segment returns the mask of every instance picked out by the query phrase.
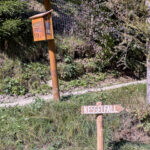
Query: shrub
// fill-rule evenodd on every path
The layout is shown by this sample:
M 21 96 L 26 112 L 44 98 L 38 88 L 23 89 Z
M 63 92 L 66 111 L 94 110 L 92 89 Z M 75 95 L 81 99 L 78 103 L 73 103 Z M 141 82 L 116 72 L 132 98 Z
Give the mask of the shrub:
M 43 94 L 50 92 L 50 88 L 46 83 L 46 81 L 50 79 L 49 65 L 48 67 L 48 65 L 36 62 L 32 63 L 22 63 L 19 61 L 18 60 L 14 61 L 3 55 L 0 55 L 0 64 L 1 62 L 0 71 L 0 93 L 4 94 L 17 95 L 23 95 L 27 93 L 27 92 L 35 94 L 36 93 L 45 93 Z
M 72 62 L 70 63 L 66 64 L 68 63 L 66 63 L 58 65 L 58 74 L 60 78 L 60 79 L 65 80 L 69 80 L 74 79 L 84 74 L 85 73 L 84 66 L 81 64 Z
M 30 23 L 28 19 L 29 15 L 29 11 L 25 2 L 18 0 L 2 0 L 0 4 L 0 34 L 1 50 L 2 50 L 4 46 L 4 49 L 7 49 L 9 45 L 9 41 L 12 41 L 17 44 L 21 45 L 19 38 L 23 37 L 25 41 L 26 34 L 29 32 L 30 27 L 29 23 Z
M 38 60 L 36 59 L 42 57 L 43 57 L 46 51 L 44 51 L 45 47 L 46 47 L 44 43 L 35 43 L 33 42 L 32 29 L 31 20 L 30 22 L 29 17 L 36 13 L 27 6 L 27 1 L 15 0 L 1 0 L 0 5 L 0 52 L 2 52 L 6 54 L 10 57 L 14 59 L 18 58 L 24 61 Z
M 71 57 L 73 59 L 78 58 L 82 58 L 87 53 L 88 49 L 86 49 L 86 50 L 81 47 L 85 47 L 86 46 L 84 40 L 81 38 L 79 38 L 73 35 L 69 36 L 71 35 L 67 36 L 63 35 L 64 36 L 57 35 L 56 38 L 56 47 L 58 55 L 58 59 L 59 57 L 62 61 L 64 59 L 66 55 Z
M 144 8 L 144 4 L 142 0 L 138 1 L 139 0 L 131 0 L 123 1 L 115 0 L 111 1 L 97 0 L 87 0 L 82 2 L 80 11 L 76 14 L 76 25 L 74 28 L 75 32 L 74 33 L 83 38 L 87 43 L 91 49 L 90 51 L 96 54 L 96 56 L 100 63 L 102 68 L 117 68 L 121 70 L 129 70 L 136 74 L 140 75 L 145 69 L 146 50 L 146 36 L 147 38 L 145 19 L 146 21 L 146 12 Z
M 24 95 L 28 92 L 27 88 L 23 85 L 23 82 L 22 84 L 20 79 L 12 78 L 6 78 L 4 81 L 4 87 L 3 88 L 6 94 L 15 95 Z
M 85 60 L 85 62 L 84 66 L 87 73 L 91 73 L 90 72 L 92 73 L 95 72 L 100 71 L 100 67 L 97 65 L 96 60 L 95 58 L 93 58 Z

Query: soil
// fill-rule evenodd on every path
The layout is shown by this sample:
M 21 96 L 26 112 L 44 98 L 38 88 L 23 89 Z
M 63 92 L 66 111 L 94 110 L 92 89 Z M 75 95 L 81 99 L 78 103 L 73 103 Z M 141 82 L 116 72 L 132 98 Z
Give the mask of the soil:
M 128 141 L 133 142 L 133 143 L 138 141 L 140 143 L 150 144 L 150 136 L 149 132 L 144 131 L 143 127 L 138 126 L 140 125 L 140 120 L 135 117 L 136 116 L 131 113 L 130 113 L 126 116 L 125 114 L 122 118 L 121 128 L 120 130 L 115 132 L 114 135 L 114 141 Z
M 94 80 L 94 87 L 93 84 L 90 84 L 85 88 L 89 89 L 94 88 L 100 88 L 110 86 L 121 84 L 126 83 L 140 81 L 138 80 L 137 80 L 129 76 L 123 75 L 125 76 L 116 77 L 116 78 L 111 75 L 107 75 L 107 77 L 103 80 L 101 80 L 96 83 L 95 82 Z M 67 90 L 63 90 L 63 93 L 66 92 L 78 91 L 86 89 L 84 88 L 86 87 L 80 87 L 76 88 L 72 87 L 70 89 L 66 91 Z

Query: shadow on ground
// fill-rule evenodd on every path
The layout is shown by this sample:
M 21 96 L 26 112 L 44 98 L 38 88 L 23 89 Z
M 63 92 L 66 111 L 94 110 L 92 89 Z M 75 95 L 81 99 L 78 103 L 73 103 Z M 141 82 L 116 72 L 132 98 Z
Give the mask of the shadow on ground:
M 67 101 L 74 95 L 70 95 L 66 96 L 62 96 L 61 98 L 61 101 Z
M 112 150 L 122 150 L 122 147 L 124 149 L 126 147 L 131 147 L 132 149 L 132 147 L 140 150 L 141 149 L 146 150 L 150 150 L 150 144 L 144 144 L 137 141 L 138 142 L 134 142 L 121 139 L 120 141 L 114 141 L 110 143 L 110 148 L 111 146 Z

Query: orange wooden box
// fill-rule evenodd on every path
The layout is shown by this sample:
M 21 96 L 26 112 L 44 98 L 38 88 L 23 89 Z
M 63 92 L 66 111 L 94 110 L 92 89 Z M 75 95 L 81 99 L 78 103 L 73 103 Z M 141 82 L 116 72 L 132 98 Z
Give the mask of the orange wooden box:
M 32 25 L 33 33 L 34 41 L 37 41 L 50 40 L 54 39 L 53 27 L 52 22 L 52 13 L 51 15 L 52 10 L 51 10 L 49 11 L 48 11 L 44 13 L 38 14 L 34 16 L 30 17 L 30 18 L 32 21 Z

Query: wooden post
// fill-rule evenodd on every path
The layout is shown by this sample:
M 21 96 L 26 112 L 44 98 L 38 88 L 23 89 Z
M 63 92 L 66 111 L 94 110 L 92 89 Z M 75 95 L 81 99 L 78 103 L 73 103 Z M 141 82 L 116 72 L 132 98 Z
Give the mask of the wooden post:
M 102 103 L 101 102 L 97 102 L 97 105 L 95 106 L 82 106 L 81 108 L 81 112 L 82 114 L 86 114 L 90 115 L 93 114 L 97 115 L 97 120 L 96 118 L 97 126 L 97 150 L 104 150 L 103 135 L 103 114 L 115 114 L 119 113 L 125 109 L 120 105 L 102 105 Z
M 49 40 L 48 43 L 49 52 L 50 62 L 51 74 L 52 80 L 53 94 L 54 100 L 58 101 L 60 100 L 59 87 L 58 79 L 57 70 L 56 56 L 55 49 L 55 44 L 54 40 Z M 51 5 L 49 0 L 44 0 L 44 5 L 46 10 L 49 11 L 51 9 Z M 51 18 L 52 20 L 52 17 Z
M 44 0 L 44 6 L 47 11 L 51 9 L 51 5 L 50 0 Z
M 96 119 L 97 125 L 97 150 L 104 150 L 103 147 L 103 115 L 101 114 L 99 115 L 97 115 L 97 121 Z M 98 106 L 103 104 L 100 102 L 97 103 Z

